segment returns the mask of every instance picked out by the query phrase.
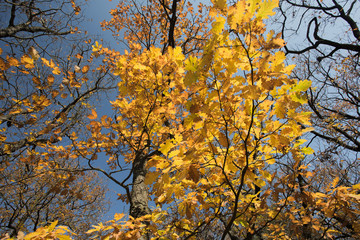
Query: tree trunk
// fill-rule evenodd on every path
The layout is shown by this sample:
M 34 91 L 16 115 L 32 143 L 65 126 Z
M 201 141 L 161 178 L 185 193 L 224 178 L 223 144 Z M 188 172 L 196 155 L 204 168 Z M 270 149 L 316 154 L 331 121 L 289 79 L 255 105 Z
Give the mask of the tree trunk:
M 150 209 L 148 206 L 148 189 L 144 181 L 147 172 L 146 165 L 148 158 L 144 153 L 138 153 L 133 163 L 133 184 L 131 194 L 130 215 L 135 218 L 141 217 L 151 213 Z M 140 240 L 146 240 L 150 238 L 145 234 L 138 239 Z
M 308 210 L 308 203 L 307 205 L 308 198 L 306 194 L 305 193 L 305 181 L 301 175 L 299 174 L 297 178 L 299 183 L 301 196 L 302 198 L 302 205 L 305 211 L 306 211 L 305 216 L 309 218 L 311 217 L 311 216 Z M 302 235 L 303 239 L 309 240 L 313 239 L 312 236 L 312 230 L 311 232 L 312 227 L 310 223 L 305 223 L 307 224 L 303 224 L 302 229 Z

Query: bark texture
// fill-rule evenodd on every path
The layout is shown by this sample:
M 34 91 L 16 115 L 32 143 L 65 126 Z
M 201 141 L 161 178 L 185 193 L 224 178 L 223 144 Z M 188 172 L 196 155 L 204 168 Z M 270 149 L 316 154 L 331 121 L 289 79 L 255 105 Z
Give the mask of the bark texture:
M 137 218 L 151 213 L 150 209 L 148 206 L 148 189 L 144 181 L 147 172 L 146 165 L 148 160 L 148 156 L 142 153 L 138 153 L 133 163 L 133 184 L 131 194 L 130 215 L 135 218 Z M 146 233 L 139 238 L 139 240 L 146 240 L 150 238 Z

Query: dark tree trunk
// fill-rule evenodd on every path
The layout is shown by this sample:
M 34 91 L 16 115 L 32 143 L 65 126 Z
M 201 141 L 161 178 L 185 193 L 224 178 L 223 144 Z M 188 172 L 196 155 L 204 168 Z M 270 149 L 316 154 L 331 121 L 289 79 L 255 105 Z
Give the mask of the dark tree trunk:
M 135 218 L 141 217 L 145 215 L 150 214 L 151 212 L 148 206 L 148 188 L 144 182 L 147 171 L 146 164 L 148 160 L 148 156 L 142 153 L 138 153 L 133 163 L 133 184 L 131 194 L 130 215 Z M 146 240 L 150 238 L 145 234 L 138 239 L 141 240 Z

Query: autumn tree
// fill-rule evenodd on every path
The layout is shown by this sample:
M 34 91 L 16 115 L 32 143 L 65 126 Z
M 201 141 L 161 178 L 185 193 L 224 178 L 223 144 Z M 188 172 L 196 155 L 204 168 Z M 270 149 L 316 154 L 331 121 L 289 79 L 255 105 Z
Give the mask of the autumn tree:
M 93 108 L 88 116 L 89 122 L 83 132 L 70 131 L 67 135 L 68 143 L 60 147 L 50 142 L 42 155 L 45 159 L 48 153 L 62 156 L 67 160 L 75 159 L 86 162 L 88 170 L 100 172 L 124 189 L 118 198 L 129 204 L 129 213 L 116 213 L 113 220 L 98 224 L 86 232 L 96 238 L 109 239 L 329 239 L 345 237 L 358 238 L 359 184 L 339 182 L 340 178 L 331 179 L 307 160 L 314 151 L 306 145 L 306 134 L 317 129 L 311 127 L 311 113 L 306 106 L 308 99 L 306 93 L 314 87 L 310 80 L 292 78 L 292 71 L 295 66 L 285 64 L 285 52 L 279 50 L 286 45 L 280 34 L 268 29 L 264 21 L 276 13 L 272 10 L 279 5 L 277 1 L 245 0 L 237 1 L 213 0 L 210 6 L 201 5 L 195 6 L 191 2 L 178 0 L 158 0 L 140 1 L 131 0 L 120 2 L 117 9 L 111 11 L 112 19 L 103 23 L 103 27 L 110 30 L 126 47 L 123 53 L 104 47 L 97 42 L 93 45 L 93 57 L 102 60 L 99 69 L 109 69 L 117 81 L 118 95 L 111 102 L 114 112 L 106 115 Z M 54 223 L 49 226 L 41 228 L 25 237 L 31 238 L 64 236 L 65 230 Z M 100 161 L 106 161 L 109 169 L 99 167 Z M 348 215 L 352 222 L 346 222 Z M 52 128 L 49 134 L 56 133 Z
M 47 171 L 42 172 L 38 170 L 31 164 L 20 162 L 7 168 L 0 173 L 1 178 L 0 217 L 0 235 L 4 236 L 7 234 L 14 236 L 27 232 L 32 232 L 42 226 L 57 220 L 59 224 L 67 226 L 74 232 L 78 234 L 77 239 L 83 239 L 86 231 L 95 222 L 99 220 L 106 209 L 106 201 L 105 194 L 106 190 L 100 179 L 96 174 L 90 173 L 82 173 L 85 175 L 79 178 L 75 173 L 69 172 L 70 167 L 65 165 L 61 161 L 57 161 L 66 171 L 57 172 L 62 175 L 62 178 Z M 77 169 L 73 165 L 72 169 Z
M 111 11 L 112 18 L 110 21 L 102 23 L 103 28 L 107 30 L 111 30 L 116 38 L 126 46 L 130 50 L 129 55 L 134 57 L 142 53 L 145 49 L 149 50 L 155 46 L 161 48 L 161 53 L 156 53 L 159 57 L 167 52 L 169 48 L 181 47 L 181 52 L 187 55 L 195 55 L 200 51 L 209 33 L 206 29 L 206 25 L 211 21 L 208 15 L 207 17 L 208 9 L 204 4 L 200 4 L 194 7 L 192 3 L 188 1 L 146 1 L 142 3 L 135 1 L 123 1 L 118 4 L 117 9 Z M 143 181 L 147 171 L 146 164 L 150 157 L 159 153 L 158 147 L 153 149 L 152 143 L 144 148 L 143 141 L 149 141 L 144 138 L 145 132 L 139 135 L 142 136 L 131 137 L 134 143 L 129 142 L 131 146 L 126 146 L 122 149 L 121 145 L 125 138 L 119 142 L 120 146 L 111 151 L 116 145 L 109 148 L 109 154 L 112 155 L 108 163 L 114 169 L 123 169 L 122 165 L 123 161 L 119 161 L 119 158 L 126 156 L 138 158 L 138 161 L 130 162 L 132 166 L 128 176 L 124 178 L 126 180 L 117 182 L 120 186 L 124 187 L 126 193 L 126 197 L 130 203 L 130 215 L 136 218 L 149 213 L 147 188 Z M 114 74 L 118 75 L 116 67 L 113 63 L 119 60 L 119 53 L 105 48 L 100 48 L 94 47 L 95 55 L 105 54 L 107 63 L 113 67 Z M 170 122 L 165 116 L 161 116 L 165 122 L 165 128 L 170 128 Z M 128 121 L 124 118 L 123 123 L 127 122 L 129 127 L 133 128 L 133 119 Z M 123 29 L 125 33 L 122 39 L 117 38 Z M 104 116 L 101 126 L 108 120 Z M 126 182 L 132 176 L 134 181 Z M 116 117 L 118 113 L 116 110 L 115 117 L 115 121 L 118 121 Z M 124 115 L 124 112 L 119 110 L 119 114 Z M 135 111 L 130 114 L 138 114 Z M 110 125 L 109 121 L 105 126 Z M 163 94 L 161 92 L 154 95 Z M 152 109 L 147 110 L 152 112 Z
M 0 76 L 1 80 L 0 99 L 1 143 L 0 154 L 1 184 L 1 232 L 14 236 L 20 232 L 32 231 L 57 219 L 60 223 L 69 227 L 75 232 L 84 232 L 91 222 L 99 220 L 107 205 L 104 196 L 106 190 L 100 183 L 96 174 L 83 172 L 83 167 L 77 160 L 76 155 L 69 153 L 66 147 L 71 132 L 81 132 L 87 120 L 86 116 L 90 105 L 90 97 L 96 97 L 97 92 L 111 88 L 106 69 L 92 70 L 92 57 L 88 54 L 92 47 L 85 41 L 85 35 L 75 34 L 80 7 L 73 1 L 3 1 L 0 5 L 3 12 L 0 39 L 2 43 L 0 53 Z M 76 38 L 81 42 L 72 42 Z
M 287 43 L 284 49 L 292 61 L 298 63 L 293 76 L 299 79 L 309 79 L 314 83 L 307 93 L 308 99 L 307 109 L 313 112 L 312 121 L 314 128 L 308 138 L 312 140 L 312 145 L 316 151 L 313 157 L 306 158 L 306 163 L 314 167 L 314 175 L 303 181 L 303 185 L 323 193 L 333 195 L 328 199 L 323 195 L 324 200 L 335 204 L 328 204 L 325 209 L 323 200 L 308 205 L 312 216 L 316 215 L 330 228 L 335 226 L 339 238 L 356 238 L 359 233 L 357 226 L 359 216 L 351 210 L 357 208 L 357 203 L 341 201 L 334 190 L 341 186 L 347 188 L 359 183 L 359 165 L 358 160 L 359 144 L 358 140 L 359 126 L 359 96 L 358 92 L 359 79 L 358 62 L 359 50 L 359 33 L 357 17 L 359 8 L 358 1 L 310 1 L 306 2 L 300 1 L 285 0 L 280 2 L 280 13 L 282 17 L 278 18 L 281 25 L 283 37 Z
M 14 218 L 6 224 L 15 234 L 20 230 L 25 230 L 20 227 L 14 226 L 11 222 L 21 221 L 20 216 L 16 211 L 30 208 L 23 220 L 34 218 L 43 211 L 49 211 L 53 216 L 46 219 L 53 219 L 58 213 L 55 206 L 60 205 L 66 205 L 72 203 L 76 205 L 83 202 L 85 212 L 74 210 L 73 214 L 84 217 L 89 221 L 98 215 L 93 213 L 94 209 L 100 210 L 107 205 L 99 201 L 104 198 L 104 192 L 95 185 L 91 189 L 91 184 L 83 185 L 84 198 L 79 194 L 71 194 L 78 191 L 77 188 L 81 187 L 81 181 L 85 182 L 93 175 L 85 174 L 80 174 L 82 170 L 81 165 L 76 160 L 77 156 L 69 153 L 64 143 L 70 134 L 75 131 L 80 132 L 83 126 L 87 109 L 87 98 L 104 88 L 102 84 L 105 73 L 99 73 L 98 78 L 89 80 L 86 76 L 89 70 L 89 65 L 81 65 L 81 54 L 74 58 L 79 70 L 63 73 L 60 67 L 54 61 L 43 58 L 38 58 L 34 49 L 30 49 L 30 53 L 24 55 L 19 59 L 7 56 L 0 59 L 2 84 L 1 93 L 1 113 L 0 117 L 2 126 L 1 139 L 1 149 L 0 153 L 2 175 L 1 190 L 2 210 L 13 204 L 6 199 L 24 201 L 19 209 L 14 208 Z M 31 199 L 35 196 L 41 197 L 42 193 L 47 204 L 32 206 L 25 204 L 32 204 Z M 78 221 L 70 223 L 72 217 L 64 212 L 64 218 L 70 217 L 67 221 L 60 221 L 69 225 L 79 224 L 74 228 L 81 227 Z M 43 225 L 47 221 L 34 222 L 32 230 L 38 226 Z M 36 189 L 36 195 L 30 188 L 35 188 L 37 184 L 42 184 L 40 189 Z M 53 185 L 64 188 L 54 191 Z M 26 188 L 23 193 L 24 181 Z M 62 197 L 61 192 L 68 198 Z M 79 178 L 76 182 L 74 176 Z M 65 201 L 60 204 L 60 200 Z
M 299 78 L 307 78 L 312 79 L 318 84 L 317 89 L 312 89 L 309 93 L 309 106 L 314 113 L 314 123 L 316 128 L 312 133 L 319 137 L 324 139 L 346 149 L 357 152 L 359 151 L 359 143 L 357 139 L 358 127 L 356 123 L 358 118 L 357 110 L 358 100 L 357 92 L 358 74 L 358 57 L 360 50 L 358 44 L 360 40 L 359 30 L 356 20 L 357 12 L 359 7 L 357 1 L 337 1 L 332 1 L 302 3 L 295 1 L 282 1 L 280 10 L 283 16 L 282 29 L 284 38 L 289 42 L 285 49 L 286 53 L 290 56 L 296 57 L 299 62 L 299 71 L 295 71 Z M 303 35 L 304 43 L 300 47 L 294 48 L 294 36 Z M 293 12 L 293 15 L 286 13 L 287 12 Z
M 115 75 L 119 76 L 119 97 L 111 103 L 116 111 L 114 117 L 102 116 L 99 122 L 95 110 L 90 117 L 92 137 L 86 141 L 78 141 L 74 146 L 83 157 L 87 157 L 90 167 L 97 158 L 97 152 L 106 152 L 109 157 L 108 163 L 114 170 L 106 175 L 122 171 L 128 174 L 122 179 L 114 179 L 126 192 L 119 197 L 130 203 L 130 221 L 121 226 L 116 223 L 123 216 L 118 213 L 110 226 L 100 225 L 91 231 L 101 234 L 107 231 L 114 239 L 164 237 L 170 239 L 197 238 L 214 229 L 213 239 L 268 237 L 288 236 L 288 214 L 306 215 L 306 211 L 292 194 L 296 187 L 295 182 L 300 173 L 301 161 L 310 149 L 301 147 L 300 136 L 307 131 L 302 125 L 309 125 L 309 115 L 298 108 L 307 100 L 303 93 L 311 85 L 309 81 L 296 81 L 289 78 L 293 66 L 284 66 L 285 54 L 277 50 L 285 43 L 272 31 L 266 32 L 264 21 L 278 2 L 242 1 L 228 7 L 225 1 L 214 1 L 214 6 L 207 9 L 210 18 L 202 23 L 204 27 L 213 27 L 203 36 L 193 38 L 185 34 L 194 32 L 182 27 L 183 23 L 194 19 L 190 15 L 181 20 L 185 13 L 192 13 L 192 5 L 184 1 L 149 1 L 141 5 L 134 1 L 120 3 L 119 9 L 112 11 L 113 19 L 103 25 L 118 34 L 125 27 L 125 41 L 130 49 L 121 55 L 98 45 L 94 47 L 95 54 L 117 62 L 111 64 Z M 199 39 L 200 48 L 193 52 L 184 47 L 188 39 Z M 294 171 L 290 174 L 273 166 L 287 160 Z M 289 203 L 294 201 L 293 212 L 285 211 Z M 148 205 L 151 198 L 157 207 L 151 210 Z M 293 231 L 293 236 L 300 235 L 300 231 Z M 198 23 L 187 25 L 198 27 Z M 201 5 L 197 9 L 205 10 Z
M 240 1 L 227 6 L 225 1 L 215 1 L 209 13 L 213 20 L 210 36 L 200 37 L 205 45 L 194 56 L 184 49 L 181 36 L 172 41 L 172 25 L 179 19 L 168 14 L 181 5 L 182 1 L 151 1 L 139 6 L 132 0 L 127 6 L 125 2 L 112 12 L 113 19 L 104 26 L 112 28 L 116 35 L 125 27 L 125 40 L 131 50 L 117 60 L 113 72 L 121 77 L 119 85 L 119 99 L 112 103 L 117 110 L 115 119 L 99 123 L 93 122 L 94 142 L 101 142 L 110 156 L 114 150 L 109 151 L 114 142 L 118 142 L 120 151 L 109 163 L 115 168 L 124 163 L 117 160 L 121 154 L 131 166 L 129 174 L 121 183 L 126 191 L 126 200 L 130 202 L 130 216 L 142 218 L 136 222 L 145 224 L 152 234 L 177 239 L 205 236 L 220 240 L 229 237 L 234 239 L 273 238 L 324 238 L 357 236 L 358 232 L 358 199 L 356 182 L 345 183 L 336 178 L 326 182 L 326 187 L 321 187 L 328 171 L 317 171 L 317 165 L 307 161 L 305 155 L 313 153 L 311 149 L 299 147 L 306 141 L 298 138 L 305 132 L 309 114 L 301 113 L 300 106 L 308 101 L 303 93 L 310 86 L 308 81 L 285 80 L 290 74 L 290 67 L 281 70 L 283 55 L 274 49 L 284 46 L 279 37 L 271 32 L 267 35 L 262 20 L 276 4 L 272 2 Z M 150 28 L 163 20 L 154 21 L 158 15 L 156 3 L 163 7 L 164 14 L 170 22 L 166 33 L 156 33 L 157 28 Z M 156 209 L 152 211 L 152 221 L 145 221 L 150 212 L 148 205 L 149 196 L 143 183 L 150 185 L 150 193 L 158 207 L 167 206 L 163 211 Z M 117 238 L 137 236 L 139 229 L 130 231 L 125 223 L 124 233 L 119 232 L 119 225 L 114 226 Z M 103 127 L 116 129 L 114 134 L 100 134 Z M 350 224 L 344 217 L 353 216 Z M 102 230 L 101 225 L 93 231 Z M 153 167 L 157 171 L 149 171 Z M 145 234 L 142 238 L 150 238 Z

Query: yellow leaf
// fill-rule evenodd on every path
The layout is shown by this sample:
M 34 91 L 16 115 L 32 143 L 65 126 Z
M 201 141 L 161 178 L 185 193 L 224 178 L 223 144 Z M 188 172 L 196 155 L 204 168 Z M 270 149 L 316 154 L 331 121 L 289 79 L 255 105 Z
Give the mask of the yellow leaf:
M 96 40 L 95 45 L 92 46 L 93 50 L 93 52 L 98 52 L 102 47 L 102 45 L 99 45 L 99 44 Z
M 169 48 L 169 54 L 172 55 L 172 59 L 176 61 L 183 61 L 184 59 L 184 54 L 182 52 L 182 48 L 178 46 L 177 47 L 173 49 L 172 47 L 171 50 Z
M 339 181 L 339 177 L 335 177 L 332 183 L 332 187 L 334 187 L 334 189 L 337 185 Z
M 285 107 L 284 106 L 281 102 L 280 103 L 279 101 L 275 103 L 274 106 L 274 110 L 277 117 L 281 119 L 282 118 L 284 118 L 287 112 L 287 108 Z
M 48 61 L 47 59 L 43 58 L 41 58 L 42 61 L 45 66 L 52 68 L 56 67 L 55 66 L 54 62 L 52 60 Z
M 174 146 L 172 142 L 170 141 L 172 140 L 167 140 L 166 142 L 160 145 L 160 149 L 159 150 L 165 155 L 167 155 L 171 148 Z
M 27 55 L 25 55 L 21 57 L 21 63 L 27 68 L 34 68 L 34 60 L 30 57 Z
M 242 97 L 246 99 L 253 99 L 255 100 L 259 98 L 261 93 L 261 89 L 258 86 L 254 85 L 248 85 L 244 87 L 243 86 L 243 90 Z
M 165 201 L 166 200 L 166 196 L 167 195 L 163 194 L 161 195 L 157 198 L 157 202 L 161 203 Z
M 72 240 L 70 236 L 64 235 L 57 235 L 56 237 L 60 240 Z
M 305 147 L 301 149 L 302 152 L 307 155 L 310 155 L 314 153 L 314 150 L 310 147 Z
M 276 0 L 266 0 L 259 4 L 260 7 L 256 15 L 261 19 L 266 19 L 270 16 L 274 15 L 276 13 L 272 10 L 278 6 L 278 1 Z
M 226 19 L 222 17 L 215 17 L 216 21 L 214 23 L 213 21 L 212 28 L 212 33 L 216 34 L 220 34 L 223 30 L 226 22 Z
M 115 213 L 114 218 L 116 221 L 117 221 L 123 218 L 125 214 L 123 213 Z
M 98 229 L 91 229 L 89 230 L 85 233 L 90 234 L 94 232 L 98 232 L 100 230 Z M 94 227 L 94 226 L 93 225 L 93 227 Z
M 294 147 L 296 147 L 300 146 L 306 142 L 308 141 L 305 139 L 299 139 L 295 141 L 297 142 L 294 144 Z
M 61 72 L 59 68 L 58 67 L 54 67 L 52 73 L 56 75 L 59 75 Z
M 168 158 L 172 158 L 176 156 L 180 153 L 180 150 L 176 149 L 176 150 L 171 151 L 168 156 Z
M 4 142 L 5 141 L 7 137 L 1 134 L 0 135 L 0 142 Z
M 272 177 L 270 173 L 267 171 L 263 171 L 261 172 L 265 179 L 269 181 L 270 183 L 272 181 Z
M 276 38 L 272 40 L 271 43 L 275 45 L 277 47 L 283 47 L 285 45 L 285 41 L 282 39 L 280 38 Z
M 19 64 L 20 64 L 18 60 L 12 57 L 8 57 L 7 55 L 7 60 L 10 65 L 13 66 L 19 66 Z
M 55 228 L 58 222 L 56 219 L 55 221 L 51 223 L 51 225 L 47 227 L 49 231 L 53 231 Z
M 291 94 L 291 99 L 295 102 L 300 102 L 298 103 L 303 104 L 307 103 L 307 97 L 306 95 L 299 92 L 295 92 L 294 94 Z
M 304 80 L 300 81 L 289 91 L 294 92 L 304 91 L 308 90 L 309 87 L 311 87 L 312 83 L 310 80 Z

